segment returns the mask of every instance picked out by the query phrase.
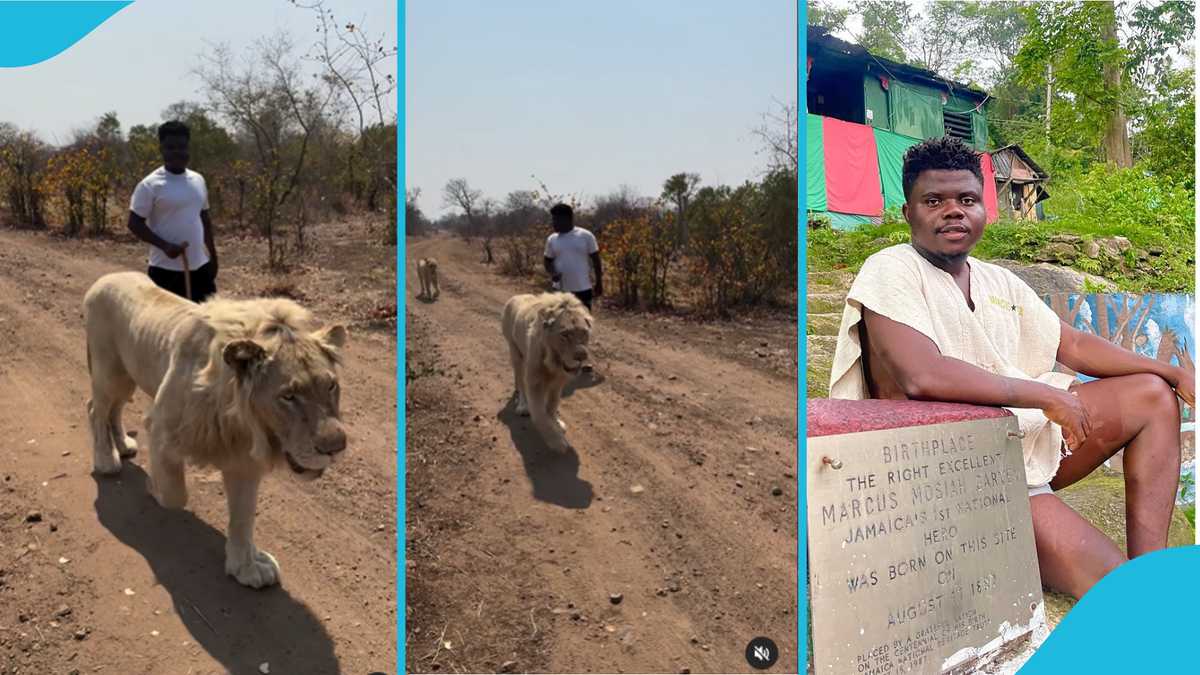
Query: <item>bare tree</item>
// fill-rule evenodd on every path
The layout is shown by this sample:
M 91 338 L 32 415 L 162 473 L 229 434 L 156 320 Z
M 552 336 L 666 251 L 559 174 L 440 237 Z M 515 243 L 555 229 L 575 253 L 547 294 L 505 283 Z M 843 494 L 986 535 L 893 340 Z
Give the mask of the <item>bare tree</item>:
M 464 213 L 467 225 L 463 233 L 468 239 L 479 234 L 477 230 L 477 212 L 483 196 L 482 191 L 471 188 L 466 178 L 455 178 L 448 181 L 443 189 L 443 206 L 449 208 L 460 208 Z
M 763 152 L 767 155 L 768 171 L 788 170 L 794 173 L 798 171 L 798 110 L 795 102 L 787 103 L 776 101 L 778 111 L 763 114 L 763 123 L 752 131 L 753 135 L 759 139 Z
M 292 55 L 293 44 L 286 34 L 278 33 L 272 38 L 257 41 L 241 61 L 236 59 L 227 45 L 215 45 L 209 54 L 202 54 L 196 73 L 204 84 L 211 108 L 229 121 L 252 142 L 256 155 L 254 178 L 260 232 L 267 237 L 270 267 L 282 266 L 286 249 L 276 246 L 276 227 L 282 209 L 297 189 L 307 160 L 310 142 L 324 123 L 323 116 L 335 92 L 329 78 L 318 78 L 315 87 L 302 86 L 300 69 Z
M 638 194 L 636 189 L 628 185 L 621 185 L 618 189 L 595 199 L 592 215 L 592 230 L 598 235 L 602 233 L 606 225 L 617 220 L 629 220 L 648 213 L 650 206 L 651 200 Z
M 509 193 L 505 198 L 504 207 L 506 213 L 511 214 L 521 221 L 532 222 L 537 220 L 545 214 L 545 210 L 541 208 L 537 201 L 538 197 L 536 192 L 528 190 L 517 190 Z
M 421 188 L 417 187 L 406 189 L 406 198 L 405 211 L 406 215 L 405 222 L 406 234 L 411 235 L 421 235 L 425 234 L 429 224 L 418 203 L 421 192 Z
M 313 48 L 310 58 L 319 64 L 339 94 L 339 101 L 346 104 L 356 125 L 358 142 L 347 156 L 347 171 L 352 186 L 362 185 L 357 178 L 359 160 L 368 164 L 367 199 L 370 208 L 374 209 L 378 192 L 383 189 L 392 225 L 392 236 L 394 240 L 397 192 L 395 138 L 397 117 L 392 105 L 397 84 L 396 77 L 388 70 L 394 70 L 398 51 L 394 44 L 390 44 L 382 37 L 370 37 L 360 23 L 341 23 L 323 0 L 307 2 L 292 0 L 294 6 L 312 11 L 316 16 L 320 40 Z
M 686 221 L 686 212 L 689 202 L 695 191 L 700 181 L 700 176 L 695 173 L 679 173 L 672 176 L 664 182 L 662 196 L 666 200 L 674 204 L 676 208 L 676 221 L 677 229 L 676 236 L 680 244 L 686 244 L 688 237 Z
M 396 46 L 389 46 L 383 38 L 370 38 L 359 23 L 340 24 L 332 11 L 326 8 L 324 0 L 309 2 L 291 1 L 295 6 L 313 11 L 317 17 L 317 30 L 321 36 L 321 41 L 315 45 L 313 58 L 327 71 L 336 83 L 340 92 L 346 96 L 357 119 L 357 125 L 360 135 L 369 124 L 366 117 L 373 113 L 379 126 L 395 122 L 397 116 L 390 106 L 396 86 L 395 76 L 388 72 L 398 53 Z
M 481 204 L 482 216 L 480 226 L 480 233 L 483 239 L 484 263 L 489 265 L 494 262 L 494 257 L 492 243 L 496 229 L 494 220 L 497 203 L 491 197 L 483 197 Z

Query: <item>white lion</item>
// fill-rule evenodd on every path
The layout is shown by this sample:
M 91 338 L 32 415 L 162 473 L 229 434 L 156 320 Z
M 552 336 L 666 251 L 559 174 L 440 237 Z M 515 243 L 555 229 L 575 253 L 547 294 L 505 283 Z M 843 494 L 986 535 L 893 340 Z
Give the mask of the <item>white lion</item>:
M 534 425 L 550 448 L 563 453 L 570 448 L 564 434 L 566 426 L 557 416 L 563 387 L 577 374 L 588 359 L 588 344 L 593 323 L 591 315 L 582 303 L 571 293 L 545 293 L 538 295 L 521 294 L 513 297 L 505 304 L 502 320 L 503 332 L 509 346 L 517 396 L 516 413 L 530 416 Z
M 438 264 L 436 260 L 432 258 L 422 259 L 418 261 L 418 274 L 421 287 L 421 292 L 420 296 L 428 299 L 432 299 L 440 295 L 440 287 L 438 283 Z
M 137 445 L 122 429 L 122 409 L 138 387 L 154 399 L 144 421 L 149 442 L 149 491 L 164 508 L 182 508 L 188 502 L 184 465 L 213 466 L 222 472 L 229 512 L 225 570 L 243 585 L 258 588 L 279 582 L 279 565 L 271 555 L 254 547 L 253 531 L 259 482 L 273 468 L 285 462 L 300 479 L 315 480 L 346 447 L 347 437 L 340 419 L 337 368 L 348 333 L 340 324 L 315 331 L 308 311 L 287 299 L 232 300 L 217 297 L 199 305 L 158 288 L 142 273 L 115 273 L 100 278 L 87 292 L 84 302 L 88 361 L 93 396 L 88 404 L 96 474 L 115 474 L 121 470 L 121 458 L 136 454 Z

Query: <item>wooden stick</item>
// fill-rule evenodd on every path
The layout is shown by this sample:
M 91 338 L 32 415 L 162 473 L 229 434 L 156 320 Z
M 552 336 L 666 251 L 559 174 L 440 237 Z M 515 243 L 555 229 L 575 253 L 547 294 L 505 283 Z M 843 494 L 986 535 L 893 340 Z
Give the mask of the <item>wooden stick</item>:
M 187 255 L 187 248 L 188 244 L 185 240 L 182 245 L 183 250 L 181 254 L 183 262 L 185 281 L 185 293 L 188 300 L 193 300 L 192 293 L 190 273 L 190 267 Z

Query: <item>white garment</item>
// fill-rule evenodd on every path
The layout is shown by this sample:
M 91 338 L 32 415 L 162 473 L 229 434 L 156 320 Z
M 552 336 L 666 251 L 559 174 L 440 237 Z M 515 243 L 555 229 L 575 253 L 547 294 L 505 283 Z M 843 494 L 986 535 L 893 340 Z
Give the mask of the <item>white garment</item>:
M 184 174 L 174 174 L 161 167 L 145 177 L 136 187 L 131 198 L 130 209 L 138 215 L 146 219 L 148 227 L 158 236 L 168 242 L 180 245 L 187 241 L 187 258 L 191 270 L 196 270 L 209 261 L 209 255 L 204 244 L 203 226 L 200 216 L 201 211 L 210 208 L 205 180 L 199 173 L 185 169 Z M 149 266 L 178 271 L 184 270 L 182 256 L 172 259 L 156 247 L 150 246 Z
M 1031 497 L 1046 494 L 1054 494 L 1054 491 L 1048 482 L 1037 485 L 1028 487 L 1028 495 Z
M 590 290 L 592 286 L 590 275 L 590 255 L 598 252 L 598 246 L 594 235 L 586 229 L 576 227 L 565 233 L 553 233 L 546 240 L 544 256 L 554 260 L 555 270 L 562 275 L 562 290 L 568 292 L 578 292 Z
M 970 295 L 976 311 L 972 312 L 952 276 L 924 259 L 910 244 L 887 248 L 869 257 L 852 284 L 844 309 L 831 376 L 830 398 L 843 399 L 869 399 L 858 328 L 864 306 L 885 317 L 913 328 L 933 341 L 943 356 L 959 359 L 999 375 L 1041 382 L 1065 390 L 1075 379 L 1071 375 L 1054 371 L 1060 336 L 1060 318 L 1026 283 L 1004 268 L 969 257 Z M 1011 409 L 1025 435 L 1022 441 L 1027 485 L 1033 487 L 1051 481 L 1062 459 L 1063 438 L 1061 428 L 1047 419 L 1041 409 Z

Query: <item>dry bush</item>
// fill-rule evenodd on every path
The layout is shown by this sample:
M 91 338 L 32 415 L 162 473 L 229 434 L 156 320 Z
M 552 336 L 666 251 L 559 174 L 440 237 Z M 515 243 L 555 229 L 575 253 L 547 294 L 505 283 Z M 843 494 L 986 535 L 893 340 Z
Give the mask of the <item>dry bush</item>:
M 613 220 L 606 225 L 600 248 L 608 277 L 615 281 L 616 299 L 621 306 L 629 308 L 635 307 L 658 308 L 670 305 L 669 282 L 671 269 L 679 254 L 673 214 L 660 215 L 652 212 L 629 218 Z
M 736 189 L 724 187 L 700 190 L 693 211 L 688 252 L 691 283 L 699 292 L 701 306 L 705 311 L 726 317 L 735 306 L 778 301 L 787 290 L 796 287 L 796 242 L 794 173 L 781 172 L 769 176 L 762 184 L 748 183 Z
M 107 150 L 103 149 L 95 150 L 81 147 L 61 151 L 50 158 L 43 176 L 42 190 L 49 198 L 52 213 L 62 219 L 64 233 L 69 236 L 78 236 L 86 225 L 94 235 L 108 230 L 108 210 L 112 184 L 115 176 Z
M 545 234 L 542 227 L 536 222 L 531 222 L 500 237 L 500 270 L 503 274 L 516 277 L 529 277 L 541 270 L 544 253 Z

